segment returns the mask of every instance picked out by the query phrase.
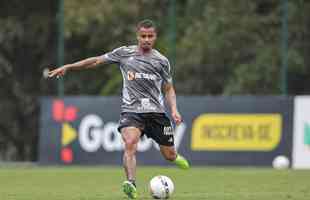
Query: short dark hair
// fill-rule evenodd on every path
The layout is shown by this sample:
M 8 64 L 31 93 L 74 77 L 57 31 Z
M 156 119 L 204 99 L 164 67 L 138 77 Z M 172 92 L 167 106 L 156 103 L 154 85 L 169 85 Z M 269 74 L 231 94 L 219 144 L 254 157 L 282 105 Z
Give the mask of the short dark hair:
M 144 28 L 154 28 L 156 32 L 156 27 L 155 23 L 151 20 L 147 19 L 145 19 L 141 21 L 137 24 L 137 30 L 138 30 L 143 27 Z

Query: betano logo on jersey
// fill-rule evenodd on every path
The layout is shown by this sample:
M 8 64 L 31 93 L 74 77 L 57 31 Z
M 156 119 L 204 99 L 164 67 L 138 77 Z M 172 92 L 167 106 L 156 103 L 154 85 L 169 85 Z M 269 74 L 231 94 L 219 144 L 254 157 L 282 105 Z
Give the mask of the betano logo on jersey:
M 154 74 L 141 73 L 137 72 L 129 71 L 127 73 L 127 78 L 130 82 L 131 81 L 135 79 L 141 79 L 154 80 L 152 81 L 156 80 L 156 75 Z
M 225 151 L 270 151 L 277 147 L 280 141 L 282 132 L 282 116 L 279 114 L 203 114 L 196 118 L 197 119 L 193 122 L 192 133 L 192 141 L 191 146 L 193 150 Z

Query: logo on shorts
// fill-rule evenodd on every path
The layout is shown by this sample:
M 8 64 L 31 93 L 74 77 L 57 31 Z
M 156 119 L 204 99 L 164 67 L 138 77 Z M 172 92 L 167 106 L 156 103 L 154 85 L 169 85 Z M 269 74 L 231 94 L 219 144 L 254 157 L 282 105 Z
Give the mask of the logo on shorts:
M 120 123 L 124 123 L 128 121 L 128 119 L 126 118 L 124 118 L 120 120 Z
M 164 135 L 173 135 L 173 128 L 170 126 L 165 126 L 164 129 Z

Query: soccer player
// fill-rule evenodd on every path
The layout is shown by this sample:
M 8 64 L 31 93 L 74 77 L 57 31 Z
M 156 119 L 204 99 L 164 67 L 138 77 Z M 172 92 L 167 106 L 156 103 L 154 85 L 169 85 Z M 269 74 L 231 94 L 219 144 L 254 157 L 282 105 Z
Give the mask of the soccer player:
M 119 65 L 123 78 L 122 102 L 120 120 L 118 129 L 121 133 L 124 144 L 123 164 L 127 179 L 122 185 L 124 193 L 130 198 L 134 199 L 137 198 L 137 192 L 135 180 L 136 178 L 136 155 L 137 145 L 140 138 L 144 134 L 155 141 L 159 144 L 160 150 L 165 159 L 174 163 L 179 167 L 183 169 L 189 169 L 189 162 L 175 151 L 173 129 L 171 122 L 165 113 L 164 97 L 169 107 L 171 115 L 177 126 L 182 122 L 182 118 L 177 108 L 176 96 L 172 81 L 170 65 L 168 59 L 156 50 L 153 47 L 157 38 L 156 25 L 150 20 L 143 20 L 137 24 L 137 38 L 138 44 L 131 46 L 125 46 L 117 48 L 112 51 L 100 56 L 88 58 L 72 64 L 68 64 L 55 69 L 49 72 L 49 77 L 59 76 L 63 76 L 67 71 L 71 70 L 96 67 L 101 64 L 116 63 Z

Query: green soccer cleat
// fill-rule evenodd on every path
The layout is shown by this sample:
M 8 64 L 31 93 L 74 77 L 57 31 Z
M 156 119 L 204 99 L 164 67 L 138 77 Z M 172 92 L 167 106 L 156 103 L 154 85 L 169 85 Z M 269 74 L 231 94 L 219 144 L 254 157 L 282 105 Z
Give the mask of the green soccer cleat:
M 190 166 L 187 160 L 182 156 L 178 154 L 176 159 L 177 160 L 173 161 L 179 168 L 184 169 L 189 169 L 190 167 Z
M 137 190 L 135 186 L 129 181 L 124 181 L 123 186 L 122 184 L 123 190 L 123 192 L 131 199 L 136 199 L 137 197 Z

